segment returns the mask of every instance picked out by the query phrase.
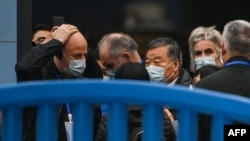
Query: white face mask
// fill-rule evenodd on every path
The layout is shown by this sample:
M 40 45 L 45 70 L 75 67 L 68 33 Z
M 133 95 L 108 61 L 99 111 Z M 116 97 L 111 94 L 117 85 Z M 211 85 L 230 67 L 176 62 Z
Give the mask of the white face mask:
M 165 67 L 161 67 L 152 65 L 146 67 L 147 70 L 149 74 L 150 78 L 151 81 L 154 82 L 167 82 L 169 78 L 169 77 L 167 78 L 164 76 L 165 70 L 166 69 L 172 64 L 172 62 L 170 63 Z
M 69 68 L 64 68 L 65 73 L 70 76 L 73 77 L 82 77 L 82 73 L 83 73 L 86 67 L 86 61 L 85 59 L 81 60 L 70 60 L 65 56 L 67 55 L 63 54 L 65 57 L 69 62 Z
M 212 65 L 216 66 L 215 57 L 201 57 L 199 58 L 198 58 L 194 60 L 195 62 L 196 70 L 206 65 Z

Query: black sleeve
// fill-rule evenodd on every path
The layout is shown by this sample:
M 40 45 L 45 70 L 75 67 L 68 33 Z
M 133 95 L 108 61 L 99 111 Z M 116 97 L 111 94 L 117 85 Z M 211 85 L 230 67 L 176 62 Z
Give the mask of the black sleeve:
M 22 57 L 20 61 L 19 60 L 15 66 L 16 75 L 18 83 L 20 81 L 24 81 L 25 79 L 29 79 L 26 77 L 34 76 L 38 74 L 38 73 L 45 64 L 59 51 L 63 48 L 63 44 L 59 41 L 55 39 L 52 40 L 47 43 L 32 48 L 32 50 L 23 57 Z
M 103 115 L 99 126 L 95 140 L 96 141 L 106 141 L 107 139 L 107 131 L 106 133 L 107 127 L 107 121 L 108 115 L 106 114 L 104 115 Z
M 212 117 L 210 115 L 204 114 L 198 114 L 198 141 L 210 141 L 211 139 L 211 123 Z M 210 83 L 206 81 L 203 80 L 207 78 L 204 78 L 200 80 L 195 86 L 197 88 L 207 89 L 211 89 L 210 87 L 212 83 Z
M 212 117 L 209 115 L 203 114 L 199 114 L 198 117 L 198 141 L 210 141 L 211 139 L 211 129 Z
M 163 120 L 164 118 L 163 122 L 164 128 L 163 126 L 164 130 L 163 128 L 164 140 L 167 141 L 176 141 L 176 136 L 175 131 L 170 119 L 167 115 L 164 114 Z
M 94 112 L 93 110 L 94 114 L 93 112 L 94 116 L 94 126 L 93 124 L 94 128 L 94 135 L 93 133 L 94 137 L 94 140 L 96 138 L 98 131 L 102 116 L 101 109 L 100 105 L 94 105 L 94 110 L 93 108 Z

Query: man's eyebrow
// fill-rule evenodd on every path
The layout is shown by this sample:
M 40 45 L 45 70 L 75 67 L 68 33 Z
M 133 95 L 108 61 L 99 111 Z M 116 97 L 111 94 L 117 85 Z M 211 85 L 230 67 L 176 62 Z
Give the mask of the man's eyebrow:
M 159 56 L 155 56 L 157 57 L 153 57 L 153 59 L 161 59 L 163 57 Z M 145 59 L 149 59 L 151 57 L 145 57 Z
M 204 51 L 213 51 L 213 49 L 209 48 L 208 48 Z
M 110 64 L 104 64 L 104 66 L 109 67 L 107 68 L 112 67 L 115 65 L 112 63 L 108 63 Z
M 155 56 L 157 57 L 154 57 L 154 59 L 161 59 L 163 57 L 159 56 Z

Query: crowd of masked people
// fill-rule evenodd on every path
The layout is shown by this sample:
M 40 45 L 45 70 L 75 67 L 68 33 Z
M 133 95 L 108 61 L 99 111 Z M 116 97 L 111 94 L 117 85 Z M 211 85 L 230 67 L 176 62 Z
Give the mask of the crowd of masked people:
M 64 24 L 51 28 L 45 25 L 41 24 L 34 27 L 32 41 L 33 45 L 32 49 L 17 62 L 15 66 L 15 70 L 18 82 L 37 80 L 51 80 L 74 79 L 80 79 L 85 80 L 93 78 L 99 78 L 108 81 L 112 79 L 133 79 L 147 81 L 153 83 L 164 83 L 168 86 L 173 87 L 176 85 L 180 85 L 195 89 L 196 87 L 240 95 L 246 97 L 250 97 L 250 32 L 250 22 L 241 19 L 227 22 L 221 34 L 215 26 L 211 27 L 200 26 L 191 31 L 187 41 L 189 46 L 190 62 L 190 68 L 183 68 L 182 52 L 181 48 L 173 38 L 169 37 L 161 37 L 148 41 L 144 59 L 138 52 L 138 45 L 134 39 L 128 34 L 120 32 L 114 32 L 105 34 L 96 45 L 98 50 L 92 50 L 88 48 L 88 42 L 85 37 L 76 26 L 69 24 Z M 93 106 L 94 114 L 94 132 L 93 136 L 95 141 L 103 141 L 107 140 L 107 125 L 108 114 L 107 112 L 108 106 L 104 104 Z M 178 121 L 178 111 L 169 107 L 164 107 L 163 128 L 163 137 L 165 141 L 173 141 L 177 140 L 177 134 L 178 126 L 176 124 Z M 36 137 L 36 120 L 36 107 L 28 107 L 23 109 L 23 141 L 34 141 Z M 58 112 L 58 141 L 66 141 L 66 130 L 64 122 L 72 120 L 68 117 L 67 104 L 59 105 Z M 142 122 L 142 111 L 141 107 L 131 105 L 128 109 L 129 114 L 128 123 L 128 133 L 141 126 Z M 200 118 L 200 122 L 198 140 L 203 141 L 210 141 L 209 124 L 209 118 Z

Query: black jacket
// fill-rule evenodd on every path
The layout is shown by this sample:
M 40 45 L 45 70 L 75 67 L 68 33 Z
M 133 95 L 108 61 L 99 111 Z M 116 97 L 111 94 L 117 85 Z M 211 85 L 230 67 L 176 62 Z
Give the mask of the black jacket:
M 28 53 L 16 64 L 15 69 L 17 77 L 18 82 L 34 80 L 42 80 L 63 79 L 60 71 L 57 69 L 54 63 L 53 58 L 54 55 L 63 48 L 63 44 L 57 40 L 52 40 L 47 43 L 36 47 L 35 47 Z M 36 107 L 28 107 L 23 109 L 23 141 L 35 141 L 35 133 L 36 125 L 35 127 L 36 111 Z M 67 119 L 67 113 L 65 104 L 59 106 L 58 123 L 58 141 L 66 141 L 66 137 L 64 123 Z M 87 57 L 86 60 L 86 65 L 92 67 L 86 67 L 83 77 L 88 78 L 94 78 L 92 77 L 100 78 L 103 76 L 94 70 L 99 70 L 98 65 L 94 67 L 93 62 L 94 64 L 95 60 Z M 94 136 L 95 136 L 101 117 L 101 113 L 100 106 L 96 105 L 94 108 Z M 91 63 L 91 65 L 87 64 Z
M 128 109 L 128 133 L 131 133 L 132 130 L 138 127 L 142 127 L 142 108 L 137 106 L 130 106 Z M 164 119 L 163 124 L 164 122 L 164 131 L 163 129 L 164 136 L 166 141 L 175 141 L 176 137 L 174 129 L 170 120 L 168 116 L 164 115 Z M 99 128 L 97 133 L 96 140 L 94 141 L 107 141 L 107 126 L 108 114 L 104 114 L 106 115 L 103 115 Z
M 192 83 L 193 76 L 193 72 L 190 71 L 186 69 L 181 69 L 180 72 L 179 76 L 175 84 L 176 85 L 186 86 L 189 87 Z M 178 114 L 176 110 L 177 109 L 170 108 L 169 110 L 172 114 L 175 120 L 178 118 Z
M 50 79 L 54 79 L 57 77 L 52 77 L 46 78 L 48 77 L 41 77 L 45 74 L 42 74 L 41 69 L 52 59 L 54 55 L 61 51 L 62 47 L 63 49 L 63 44 L 59 41 L 55 39 L 52 40 L 45 44 L 40 45 L 36 47 L 33 47 L 32 50 L 19 60 L 15 66 L 16 75 L 17 79 L 17 82 L 29 81 L 32 80 Z M 86 68 L 83 74 L 83 77 L 88 78 L 102 78 L 102 73 L 101 69 L 91 54 L 91 50 L 88 50 L 88 53 L 86 59 Z
M 193 73 L 192 72 L 186 69 L 181 69 L 180 72 L 179 76 L 176 82 L 176 85 L 189 86 L 190 86 L 191 83 L 192 85 Z
M 197 83 L 196 87 L 212 90 L 217 91 L 234 94 L 243 96 L 248 97 L 250 97 L 250 86 L 249 88 L 250 80 L 250 62 L 248 59 L 241 57 L 233 57 L 228 60 L 225 65 L 227 67 L 224 67 L 220 70 L 202 79 Z M 210 116 L 205 115 L 201 115 L 199 118 L 199 140 L 202 141 L 210 141 L 210 130 L 211 120 Z M 240 61 L 248 63 L 249 65 L 238 64 L 236 63 L 228 66 L 226 65 L 236 61 Z
M 205 78 L 200 80 L 197 84 L 196 87 L 204 88 L 206 89 L 235 94 L 247 97 L 250 97 L 250 86 L 249 88 L 250 80 L 250 66 L 239 64 L 234 64 L 223 68 L 217 72 L 214 73 Z M 246 58 L 240 57 L 235 57 L 230 59 L 225 63 L 228 64 L 235 61 L 241 61 L 245 62 L 250 63 Z

